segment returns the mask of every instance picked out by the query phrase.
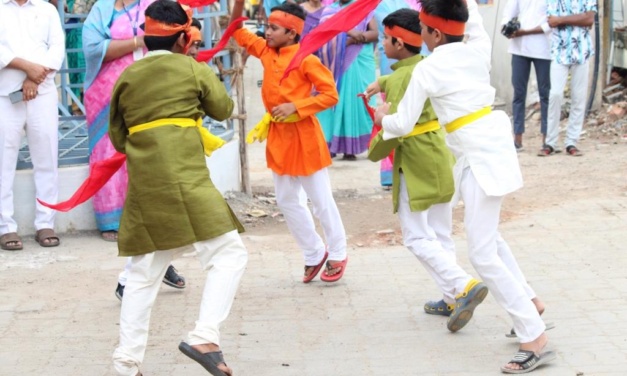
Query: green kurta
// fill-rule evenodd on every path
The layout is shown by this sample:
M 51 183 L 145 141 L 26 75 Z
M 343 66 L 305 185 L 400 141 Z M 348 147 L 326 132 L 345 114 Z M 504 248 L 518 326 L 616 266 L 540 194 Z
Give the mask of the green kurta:
M 368 158 L 373 161 L 378 161 L 388 156 L 390 151 L 394 149 L 393 180 L 393 211 L 397 213 L 400 181 L 400 173 L 403 173 L 406 183 L 411 211 L 424 211 L 434 204 L 450 202 L 455 190 L 452 169 L 455 161 L 453 156 L 446 144 L 444 131 L 441 129 L 406 138 L 400 138 L 382 141 L 381 131 L 370 144 Z M 415 66 L 424 58 L 420 54 L 400 61 L 392 65 L 393 73 L 380 77 L 378 81 L 382 91 L 386 93 L 386 101 L 391 103 L 389 114 L 395 113 L 409 83 Z M 428 100 L 418 121 L 419 125 L 437 118 L 431 104 Z
M 232 114 L 233 101 L 229 98 L 223 85 L 207 65 L 198 63 L 184 55 L 160 51 L 129 66 L 121 75 L 115 86 L 111 101 L 109 136 L 115 148 L 127 156 L 128 181 L 128 191 L 121 219 L 118 244 L 120 257 L 145 254 L 158 250 L 168 250 L 219 236 L 236 229 L 242 232 L 243 228 L 220 193 L 214 186 L 209 176 L 199 130 L 193 126 L 186 128 L 168 125 L 146 130 L 129 135 L 128 128 L 163 118 L 183 118 L 198 119 L 206 114 L 217 120 L 224 120 Z

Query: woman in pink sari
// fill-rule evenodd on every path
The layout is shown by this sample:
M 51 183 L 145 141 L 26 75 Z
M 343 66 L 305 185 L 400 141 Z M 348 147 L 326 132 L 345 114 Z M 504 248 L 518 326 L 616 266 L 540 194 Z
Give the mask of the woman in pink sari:
M 108 137 L 109 119 L 109 105 L 113 87 L 123 70 L 146 52 L 143 41 L 143 32 L 139 26 L 144 23 L 144 10 L 155 0 L 100 0 L 95 3 L 86 20 L 83 29 L 83 47 L 86 63 L 85 93 L 84 97 L 87 119 L 90 156 L 90 166 L 97 162 L 112 156 L 115 151 Z M 93 198 L 97 227 L 106 241 L 117 241 L 117 233 L 127 188 L 127 174 L 125 164 Z

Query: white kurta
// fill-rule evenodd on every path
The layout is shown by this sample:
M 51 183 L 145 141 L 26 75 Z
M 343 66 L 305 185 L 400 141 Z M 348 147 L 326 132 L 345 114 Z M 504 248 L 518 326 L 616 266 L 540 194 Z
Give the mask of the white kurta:
M 425 101 L 429 98 L 442 126 L 493 104 L 496 90 L 490 85 L 491 42 L 483 27 L 481 17 L 474 1 L 468 0 L 470 18 L 466 26 L 467 42 L 446 44 L 435 48 L 430 56 L 417 64 L 405 94 L 398 106 L 397 113 L 383 117 L 384 139 L 398 138 L 411 132 L 422 112 Z M 508 116 L 502 111 L 496 111 L 447 135 L 447 143 L 457 159 L 455 174 L 457 184 L 465 166 L 470 166 L 479 184 L 488 196 L 502 196 L 522 187 L 522 177 L 511 133 L 511 123 Z

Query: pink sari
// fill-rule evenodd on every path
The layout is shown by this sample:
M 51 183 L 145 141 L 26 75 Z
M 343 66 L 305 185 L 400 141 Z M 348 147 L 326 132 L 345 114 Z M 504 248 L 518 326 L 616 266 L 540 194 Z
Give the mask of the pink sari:
M 109 106 L 114 85 L 124 69 L 134 62 L 133 54 L 128 54 L 116 59 L 101 63 L 93 80 L 85 90 L 85 104 L 88 129 L 90 153 L 90 167 L 95 163 L 111 157 L 115 152 L 108 135 L 109 119 Z M 100 190 L 93 196 L 93 204 L 96 216 L 97 227 L 101 231 L 118 231 L 122 210 L 126 196 L 127 186 L 127 172 L 125 163 Z M 90 19 L 86 20 L 86 27 L 91 29 L 90 36 L 108 34 L 111 40 L 123 40 L 133 38 L 133 23 L 136 17 L 139 26 L 144 22 L 144 10 L 155 0 L 144 0 L 127 9 L 128 13 L 104 8 L 104 4 L 96 10 L 97 14 L 93 18 L 101 22 L 89 23 Z M 89 54 L 88 48 L 104 49 L 104 51 L 91 51 L 93 56 L 99 53 L 103 56 L 109 43 L 105 40 L 96 41 L 85 45 L 86 54 Z M 112 20 L 107 30 L 103 30 L 109 22 L 95 17 L 103 14 L 107 15 L 112 14 Z M 137 35 L 143 35 L 143 31 L 138 26 Z

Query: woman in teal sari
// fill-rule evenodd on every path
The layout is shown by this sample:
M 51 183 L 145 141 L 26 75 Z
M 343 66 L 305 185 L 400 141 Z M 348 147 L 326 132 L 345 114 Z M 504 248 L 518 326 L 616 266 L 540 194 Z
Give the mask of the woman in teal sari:
M 84 101 L 87 119 L 90 156 L 90 165 L 112 156 L 115 151 L 108 137 L 109 119 L 109 106 L 114 84 L 124 69 L 131 64 L 145 52 L 143 41 L 143 32 L 139 26 L 144 23 L 144 11 L 155 0 L 99 0 L 92 7 L 83 27 L 83 48 L 86 66 Z M 97 226 L 104 239 L 110 241 L 117 241 L 117 232 L 119 228 L 122 209 L 125 199 L 127 187 L 127 172 L 125 164 L 93 198 L 93 202 Z
M 333 72 L 340 99 L 336 106 L 317 115 L 323 129 L 332 156 L 339 153 L 344 153 L 344 160 L 355 160 L 357 154 L 367 151 L 372 127 L 372 121 L 361 99 L 356 96 L 364 91 L 369 84 L 375 80 L 374 46 L 378 38 L 378 29 L 372 12 L 352 30 L 346 33 L 341 33 L 321 48 L 320 55 L 322 62 Z M 340 0 L 324 8 L 320 22 L 321 24 L 355 0 Z M 371 98 L 370 105 L 374 107 L 376 103 L 375 98 Z

